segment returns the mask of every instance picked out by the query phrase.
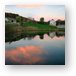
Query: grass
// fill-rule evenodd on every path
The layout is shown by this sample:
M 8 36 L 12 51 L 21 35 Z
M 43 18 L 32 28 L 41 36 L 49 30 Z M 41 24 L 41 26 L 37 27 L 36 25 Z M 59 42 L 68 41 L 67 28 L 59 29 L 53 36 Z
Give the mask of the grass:
M 56 30 L 57 28 L 56 26 L 48 25 L 48 24 L 39 24 L 39 23 L 35 23 L 35 22 L 25 22 L 23 24 L 24 27 L 28 28 L 29 31 L 29 28 L 32 30 L 32 29 L 36 29 L 36 30 Z M 28 28 L 28 27 L 30 27 Z
M 50 25 L 46 24 L 42 24 L 34 22 L 26 22 L 22 23 L 22 25 L 16 24 L 11 23 L 13 24 L 9 23 L 4 25 L 6 25 L 5 28 L 5 32 L 6 30 L 5 35 L 5 41 L 8 42 L 6 41 L 19 40 L 23 35 L 23 37 L 27 35 L 33 36 L 36 35 L 43 35 L 45 33 L 51 32 L 55 31 L 53 32 L 57 31 L 55 32 L 59 31 L 63 31 L 64 33 L 65 29 L 62 28 L 60 29 L 55 26 Z

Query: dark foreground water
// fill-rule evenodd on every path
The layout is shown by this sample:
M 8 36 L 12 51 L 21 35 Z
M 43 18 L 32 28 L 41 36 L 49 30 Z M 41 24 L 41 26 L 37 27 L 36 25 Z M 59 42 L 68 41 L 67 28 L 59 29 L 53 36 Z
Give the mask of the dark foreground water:
M 6 51 L 5 49 L 5 64 L 8 65 L 35 65 L 33 64 L 38 65 L 64 65 L 65 63 L 65 44 L 64 33 L 62 32 L 57 33 L 55 32 L 50 32 L 50 33 L 42 35 L 43 36 L 37 35 L 33 37 L 31 36 L 26 36 L 26 37 L 19 40 L 18 41 L 6 42 L 5 47 Z

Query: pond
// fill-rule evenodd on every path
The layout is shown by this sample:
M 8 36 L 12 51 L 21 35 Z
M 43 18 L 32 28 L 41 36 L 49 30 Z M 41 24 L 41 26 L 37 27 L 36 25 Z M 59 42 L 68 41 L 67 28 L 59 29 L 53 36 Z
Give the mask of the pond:
M 26 37 L 21 36 L 20 39 L 13 40 L 5 43 L 5 64 L 8 65 L 65 65 L 65 33 L 63 32 L 50 32 L 42 34 L 28 35 L 28 34 L 24 36 Z

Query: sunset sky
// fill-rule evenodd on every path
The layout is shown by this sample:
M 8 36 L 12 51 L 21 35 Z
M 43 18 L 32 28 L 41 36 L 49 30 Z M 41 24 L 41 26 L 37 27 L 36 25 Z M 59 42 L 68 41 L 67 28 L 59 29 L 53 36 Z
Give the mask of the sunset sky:
M 55 20 L 59 19 L 64 20 L 65 18 L 65 9 L 64 5 L 6 5 L 5 8 L 5 12 L 14 13 L 18 14 L 24 17 L 31 17 L 35 19 L 36 20 L 40 20 L 41 17 L 44 17 L 45 21 L 47 21 L 53 19 Z

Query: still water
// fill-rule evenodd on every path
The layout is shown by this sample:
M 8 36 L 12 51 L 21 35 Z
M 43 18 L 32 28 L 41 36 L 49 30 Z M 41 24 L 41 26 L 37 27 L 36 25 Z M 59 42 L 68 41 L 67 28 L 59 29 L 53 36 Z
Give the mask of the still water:
M 35 65 L 33 64 L 38 65 L 64 65 L 65 63 L 65 41 L 64 36 L 65 38 L 64 32 L 48 32 L 50 33 L 46 33 L 42 35 L 29 36 L 27 35 L 26 37 L 22 38 L 21 39 L 17 41 L 7 42 L 5 44 L 5 64 L 8 65 Z

